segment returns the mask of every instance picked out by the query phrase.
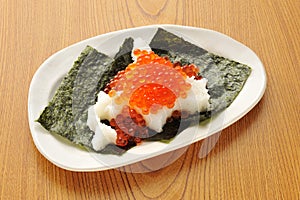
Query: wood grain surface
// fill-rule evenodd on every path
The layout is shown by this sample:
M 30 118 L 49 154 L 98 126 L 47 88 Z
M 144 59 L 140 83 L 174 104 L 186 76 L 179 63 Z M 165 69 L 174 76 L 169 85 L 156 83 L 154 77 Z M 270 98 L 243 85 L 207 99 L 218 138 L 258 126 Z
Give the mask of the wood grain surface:
M 40 1 L 10 0 L 1 0 L 0 5 L 0 147 L 0 199 L 210 199 L 300 199 L 300 124 L 300 83 L 299 79 L 300 67 L 300 0 L 254 0 L 250 1 L 234 0 L 123 0 L 94 0 L 77 1 L 65 0 Z M 261 59 L 265 67 L 268 79 L 267 89 L 264 96 L 257 106 L 238 122 L 223 130 L 216 145 L 207 157 L 199 159 L 198 155 L 202 142 L 198 142 L 190 146 L 183 155 L 173 163 L 158 171 L 146 173 L 131 173 L 118 170 L 110 170 L 98 172 L 72 172 L 61 169 L 51 163 L 39 153 L 34 144 L 29 130 L 27 101 L 30 82 L 34 74 L 44 60 L 57 51 L 74 43 L 93 36 L 117 30 L 151 24 L 178 24 L 212 29 L 226 34 L 250 47 Z

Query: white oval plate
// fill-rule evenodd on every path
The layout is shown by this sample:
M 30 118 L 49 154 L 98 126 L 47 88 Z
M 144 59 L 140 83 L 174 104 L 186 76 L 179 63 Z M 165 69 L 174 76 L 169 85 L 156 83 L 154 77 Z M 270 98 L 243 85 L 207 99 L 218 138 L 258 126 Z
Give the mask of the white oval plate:
M 32 80 L 29 91 L 28 104 L 29 120 L 30 128 L 34 142 L 37 148 L 49 161 L 62 168 L 74 171 L 99 171 L 124 166 L 172 151 L 188 145 L 212 135 L 232 124 L 242 117 L 254 107 L 262 97 L 266 87 L 266 75 L 263 65 L 258 57 L 251 49 L 231 38 L 225 35 L 215 31 L 200 28 L 172 25 L 152 25 L 147 26 L 117 31 L 97 36 L 80 42 L 63 49 L 54 54 L 50 57 L 39 67 Z M 233 103 L 223 112 L 208 123 L 204 125 L 192 127 L 184 131 L 177 136 L 168 144 L 157 142 L 145 143 L 131 149 L 121 156 L 97 154 L 83 150 L 51 134 L 41 127 L 39 123 L 35 122 L 44 108 L 51 99 L 61 80 L 71 67 L 85 46 L 89 45 L 106 54 L 112 56 L 117 52 L 124 39 L 128 37 L 136 38 L 139 37 L 149 43 L 157 30 L 158 26 L 172 32 L 209 51 L 251 66 L 252 72 L 243 89 Z

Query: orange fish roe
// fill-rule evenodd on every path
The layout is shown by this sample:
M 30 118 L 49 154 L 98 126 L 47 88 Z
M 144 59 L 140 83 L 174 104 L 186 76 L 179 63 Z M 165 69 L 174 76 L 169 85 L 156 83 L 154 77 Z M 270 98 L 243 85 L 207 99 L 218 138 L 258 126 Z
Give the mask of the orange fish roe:
M 176 95 L 168 88 L 162 85 L 154 83 L 151 83 L 143 85 L 136 90 L 135 90 L 131 96 L 129 101 L 129 105 L 133 107 L 136 106 L 142 109 L 142 113 L 145 114 L 149 114 L 149 112 L 153 114 L 156 114 L 158 110 L 162 108 L 162 106 L 168 106 L 166 107 L 171 108 L 173 107 L 176 100 Z
M 167 59 L 159 56 L 152 52 L 137 50 L 135 50 L 133 54 L 137 56 L 137 62 L 131 64 L 123 71 L 119 72 L 109 84 L 106 91 L 112 97 L 116 95 L 119 90 L 123 92 L 115 98 L 115 104 L 122 104 L 122 102 L 129 102 L 130 107 L 136 107 L 141 109 L 143 114 L 156 113 L 163 106 L 170 108 L 174 106 L 176 99 L 180 97 L 186 98 L 187 92 L 192 86 L 184 80 L 188 75 L 184 71 L 182 67 L 176 67 Z
M 202 77 L 198 75 L 199 70 L 194 64 L 182 66 L 179 62 L 172 64 L 168 58 L 161 57 L 151 51 L 150 52 L 143 50 L 136 49 L 133 53 L 137 58 L 136 62 L 128 65 L 126 69 L 118 72 L 116 76 L 107 84 L 104 90 L 110 97 L 115 97 L 114 100 L 116 104 L 120 105 L 125 104 L 130 104 L 124 106 L 121 113 L 114 118 L 110 120 L 110 125 L 116 130 L 117 134 L 116 144 L 119 146 L 124 147 L 140 143 L 142 139 L 148 137 L 148 130 L 142 115 L 137 112 L 134 108 L 139 108 L 142 114 L 146 115 L 150 113 L 155 114 L 164 106 L 168 108 L 173 108 L 177 98 L 187 98 L 187 93 L 191 87 L 191 84 L 186 82 L 186 78 L 194 76 L 196 80 L 200 80 Z M 187 117 L 188 113 L 178 111 L 174 111 L 171 118 Z
M 190 77 L 195 76 L 196 78 L 197 74 L 198 76 L 199 70 L 195 65 L 191 64 L 190 65 L 186 65 L 182 67 L 183 72 L 188 76 Z
M 131 142 L 137 144 L 141 142 L 141 138 L 145 138 L 148 137 L 148 130 L 146 126 L 146 123 L 141 114 L 139 114 L 133 109 L 127 106 L 124 106 L 121 113 L 116 116 L 116 118 L 111 119 L 110 122 L 110 126 L 111 126 L 116 129 L 117 136 L 116 143 L 117 145 L 122 147 L 126 146 Z

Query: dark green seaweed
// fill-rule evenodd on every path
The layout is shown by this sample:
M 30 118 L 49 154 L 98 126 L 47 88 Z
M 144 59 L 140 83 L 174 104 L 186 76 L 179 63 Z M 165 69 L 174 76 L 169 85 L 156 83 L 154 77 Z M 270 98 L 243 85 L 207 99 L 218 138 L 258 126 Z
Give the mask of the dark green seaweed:
M 133 40 L 129 38 L 124 41 L 124 42 L 117 54 L 119 56 L 113 59 L 101 53 L 89 46 L 86 47 L 75 62 L 73 66 L 64 78 L 52 99 L 37 120 L 45 129 L 52 133 L 58 134 L 77 144 L 92 148 L 91 140 L 94 134 L 89 128 L 86 123 L 87 121 L 88 108 L 96 103 L 96 97 L 99 91 L 103 89 L 105 86 L 118 70 L 122 70 L 132 61 L 129 57 L 133 46 Z
M 159 133 L 150 132 L 154 135 L 146 140 L 160 140 L 171 139 L 170 135 L 174 136 L 182 131 L 182 129 L 178 129 L 179 124 L 184 127 L 189 124 L 199 120 L 201 122 L 215 115 L 230 105 L 242 89 L 251 72 L 251 68 L 244 64 L 211 53 L 202 48 L 187 41 L 161 28 L 159 28 L 150 43 L 150 46 L 154 52 L 161 56 L 167 56 L 173 62 L 179 62 L 183 65 L 190 64 L 194 64 L 200 69 L 200 75 L 208 80 L 207 86 L 210 96 L 210 108 L 205 112 L 199 113 L 186 119 L 177 121 L 177 125 L 170 126 L 167 124 L 163 127 L 163 131 Z
M 95 99 L 98 92 L 97 86 L 100 79 L 104 76 L 106 71 L 113 63 L 113 59 L 101 53 L 94 49 L 85 59 L 82 64 L 79 70 L 74 82 L 73 93 L 73 99 L 72 110 L 74 118 L 75 128 L 75 132 L 73 140 L 75 143 L 82 144 L 86 146 L 91 146 L 90 142 L 94 134 L 87 125 L 88 112 L 88 108 L 96 103 Z
M 105 73 L 102 77 L 100 81 L 99 80 L 98 89 L 99 91 L 103 91 L 107 83 L 120 71 L 125 69 L 129 63 L 133 62 L 131 55 L 131 52 L 133 48 L 133 40 L 132 38 L 128 38 L 126 39 L 125 39 L 122 45 L 117 53 L 114 57 L 114 61 L 112 65 L 107 69 Z
M 167 31 L 161 28 L 158 28 L 158 30 L 153 38 L 149 44 L 153 51 L 154 51 L 158 54 L 167 54 L 170 52 L 176 52 L 176 54 L 181 55 L 186 55 L 199 57 L 207 53 L 207 51 L 199 46 L 193 45 L 187 41 L 182 38 L 178 37 L 178 36 Z
M 213 111 L 216 113 L 224 109 L 230 105 L 241 90 L 251 72 L 251 68 L 244 64 L 211 53 L 198 46 L 191 43 L 163 29 L 159 28 L 150 43 L 150 46 L 155 53 L 162 56 L 167 56 L 174 62 L 178 61 L 182 64 L 195 64 L 199 68 L 201 76 L 207 78 L 208 82 L 207 86 L 211 97 L 210 101 L 211 105 L 209 111 Z
M 37 120 L 42 126 L 50 132 L 58 134 L 68 139 L 74 143 L 86 146 L 91 147 L 91 139 L 94 133 L 86 126 L 87 112 L 88 106 L 95 104 L 96 87 L 98 82 L 106 67 L 110 65 L 114 61 L 112 59 L 89 46 L 88 45 L 81 54 L 69 72 L 65 77 L 56 92 L 54 96 Z
M 74 118 L 72 109 L 73 101 L 73 89 L 75 80 L 77 76 L 79 70 L 82 65 L 83 61 L 87 58 L 94 49 L 88 46 L 83 51 L 76 61 L 71 69 L 62 81 L 59 87 L 54 96 L 37 120 L 42 126 L 50 132 L 58 134 L 72 141 L 73 141 L 77 134 L 75 130 Z

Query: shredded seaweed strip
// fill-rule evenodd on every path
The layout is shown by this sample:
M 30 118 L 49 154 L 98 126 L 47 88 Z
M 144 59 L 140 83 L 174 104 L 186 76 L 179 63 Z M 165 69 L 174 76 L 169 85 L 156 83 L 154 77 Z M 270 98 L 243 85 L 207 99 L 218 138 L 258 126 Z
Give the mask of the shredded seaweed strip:
M 161 56 L 167 56 L 173 62 L 179 62 L 183 65 L 188 64 L 194 64 L 199 67 L 200 75 L 208 79 L 207 87 L 210 95 L 210 107 L 206 112 L 198 113 L 199 117 L 195 116 L 190 116 L 190 118 L 176 121 L 177 125 L 173 124 L 171 127 L 167 124 L 163 127 L 163 131 L 160 133 L 151 133 L 154 135 L 146 140 L 161 140 L 170 139 L 183 130 L 178 128 L 179 124 L 184 127 L 185 127 L 192 123 L 195 123 L 195 120 L 203 121 L 215 115 L 230 105 L 242 89 L 251 72 L 251 68 L 244 64 L 213 54 L 202 48 L 187 41 L 180 37 L 161 28 L 158 28 L 158 30 L 151 41 L 150 44 L 151 49 L 157 54 Z
M 114 74 L 117 70 L 122 70 L 132 61 L 130 56 L 133 45 L 133 39 L 128 37 L 124 42 L 116 56 L 115 59 L 111 58 L 104 54 L 100 53 L 95 49 L 89 46 L 84 49 L 68 73 L 64 78 L 52 99 L 43 111 L 37 120 L 43 127 L 51 133 L 54 133 L 60 135 L 74 143 L 93 149 L 91 142 L 94 132 L 90 130 L 86 123 L 87 121 L 87 109 L 96 103 L 96 98 L 99 91 L 104 88 L 104 87 L 115 74 Z

